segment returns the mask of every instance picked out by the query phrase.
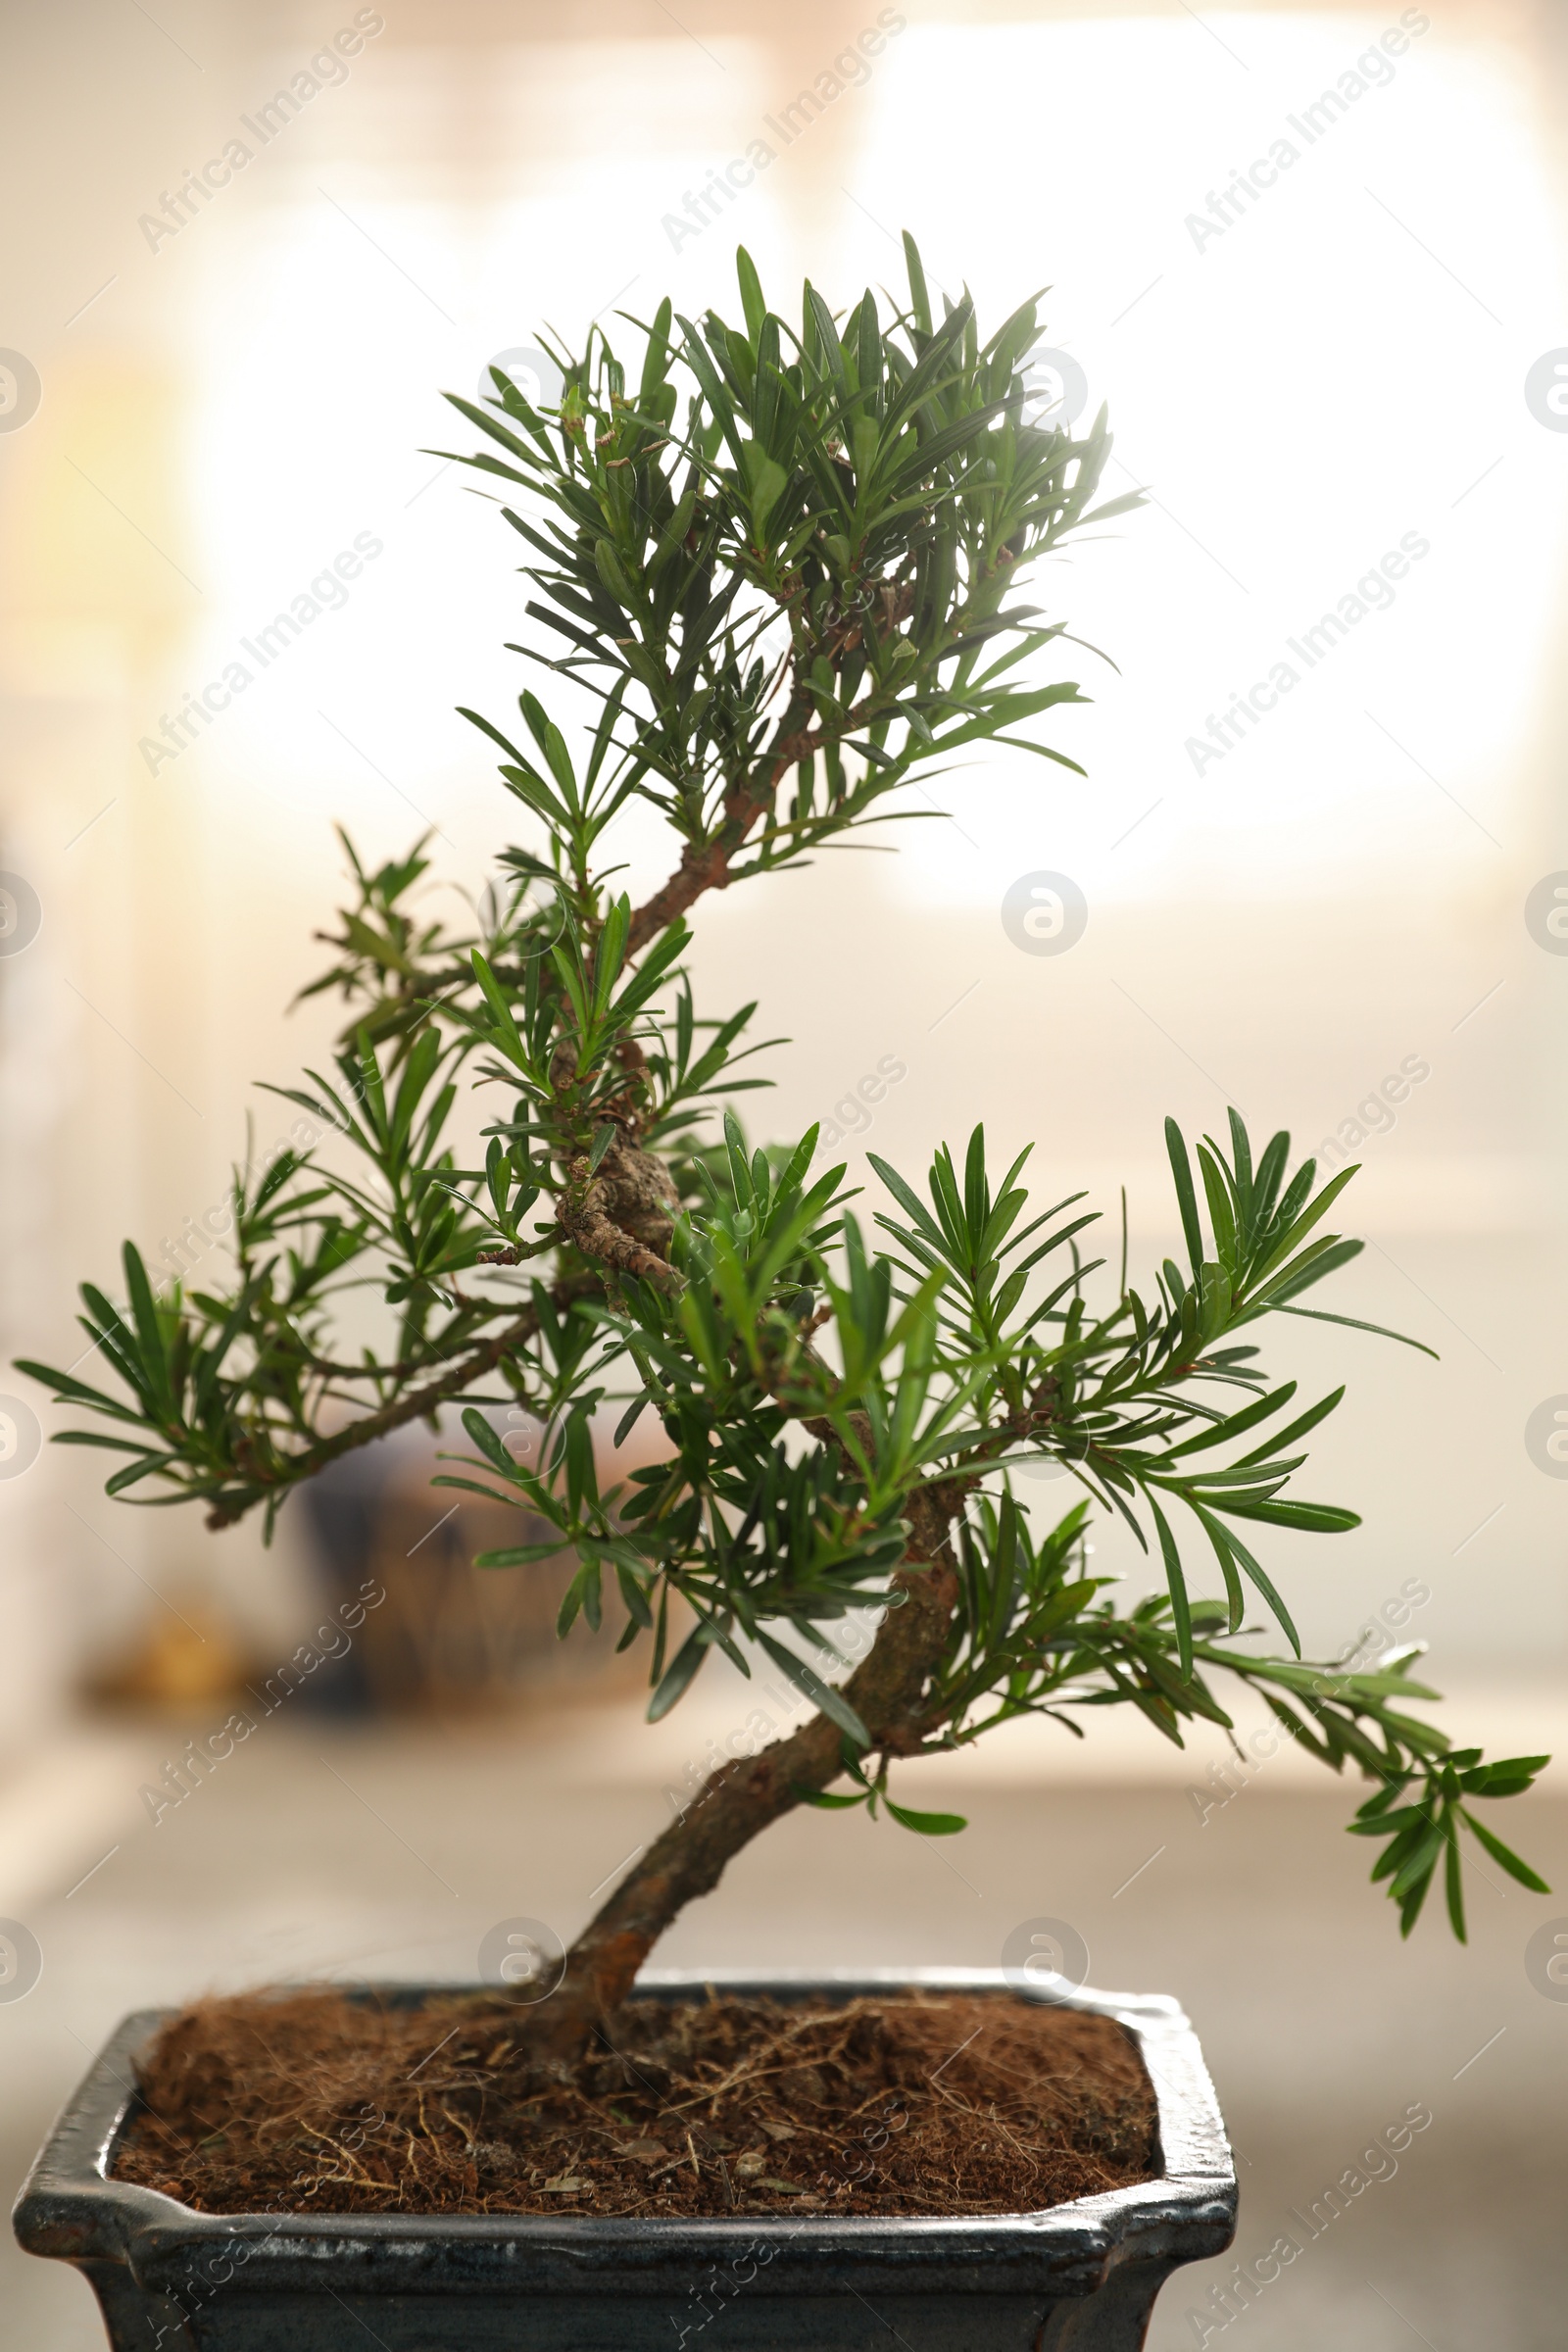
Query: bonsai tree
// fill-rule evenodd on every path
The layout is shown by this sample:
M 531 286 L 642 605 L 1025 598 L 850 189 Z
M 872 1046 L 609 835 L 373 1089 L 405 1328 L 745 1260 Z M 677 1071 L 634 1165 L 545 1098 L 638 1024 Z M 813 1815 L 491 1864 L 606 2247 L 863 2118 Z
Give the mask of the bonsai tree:
M 1038 679 L 1066 626 L 1018 597 L 1024 573 L 1071 537 L 1142 503 L 1096 499 L 1110 446 L 1103 411 L 1084 438 L 1028 419 L 1024 364 L 1038 333 L 1031 301 L 984 340 L 969 296 L 935 311 L 907 237 L 908 303 L 838 314 L 808 284 L 798 328 L 768 309 L 750 258 L 737 255 L 744 324 L 655 314 L 630 375 L 600 329 L 562 366 L 560 406 L 535 410 L 500 370 L 488 404 L 452 403 L 490 446 L 465 462 L 504 486 L 540 634 L 525 655 L 595 699 L 579 754 L 531 689 L 521 692 L 519 741 L 471 710 L 526 821 L 465 938 L 415 910 L 423 848 L 371 870 L 350 853 L 354 892 L 318 981 L 352 1008 L 332 1070 L 280 1092 L 342 1141 L 235 1171 L 232 1284 L 156 1293 L 133 1244 L 123 1250 L 125 1304 L 84 1285 L 85 1328 L 122 1393 L 34 1363 L 23 1367 L 111 1427 L 67 1428 L 60 1441 L 123 1452 L 109 1494 L 203 1504 L 216 1530 L 282 1500 L 345 1452 L 460 1403 L 472 1454 L 435 1482 L 526 1505 L 554 1534 L 481 1559 L 520 1570 L 563 1547 L 578 1561 L 559 1620 L 599 1626 L 608 1584 L 649 1656 L 651 1720 L 671 1710 L 716 1649 L 744 1675 L 763 1656 L 815 1710 L 790 1736 L 716 1770 L 576 1938 L 558 1994 L 531 2014 L 541 2067 L 570 2067 L 671 1920 L 764 1828 L 798 1805 L 863 1805 L 923 1836 L 965 1826 L 909 1806 L 906 1767 L 1015 1718 L 1133 1706 L 1172 1741 L 1192 1720 L 1229 1727 L 1216 1674 L 1251 1688 L 1305 1749 L 1373 1785 L 1350 1828 L 1384 1843 L 1375 1867 L 1409 1933 L 1439 1866 L 1461 1938 L 1460 1832 L 1526 1886 L 1544 1887 L 1471 1808 L 1528 1788 L 1544 1757 L 1487 1763 L 1413 1713 L 1412 1646 L 1360 1673 L 1307 1661 L 1264 1559 L 1278 1531 L 1327 1538 L 1358 1524 L 1352 1511 L 1297 1496 L 1303 1443 L 1345 1392 L 1298 1407 L 1295 1382 L 1269 1383 L 1251 1337 L 1360 1251 L 1325 1225 L 1353 1169 L 1321 1184 L 1280 1132 L 1256 1152 L 1241 1118 L 1195 1149 L 1165 1123 L 1186 1256 L 1129 1288 L 1124 1204 L 1118 1262 L 1083 1257 L 1084 1196 L 1034 1207 L 1019 1157 L 995 1174 L 982 1129 L 933 1158 L 924 1191 L 873 1156 L 885 1199 L 867 1225 L 811 1129 L 791 1146 L 751 1150 L 727 1100 L 757 1085 L 743 1041 L 754 1008 L 700 1015 L 683 965 L 694 906 L 888 816 L 901 786 L 961 746 L 1000 741 L 1083 772 L 1034 732 L 1079 686 Z M 656 808 L 679 845 L 672 872 L 640 906 L 615 886 L 612 821 L 639 801 Z M 1091 1508 L 1120 1517 L 1164 1571 L 1159 1593 L 1120 1608 L 1086 1547 Z M 663 1430 L 663 1456 L 602 1488 L 593 1436 L 617 1410 L 617 1442 L 648 1412 Z M 385 1311 L 376 1346 L 335 1338 L 335 1310 L 369 1285 Z M 1058 1463 L 1082 1494 L 1054 1523 L 1014 1474 Z M 834 1680 L 835 1629 L 869 1610 L 876 1635 L 849 1678 Z M 519 1408 L 539 1432 L 526 1462 L 504 1442 L 496 1407 Z M 1249 1588 L 1284 1637 L 1277 1652 L 1249 1639 Z M 451 1140 L 470 1089 L 484 1151 Z

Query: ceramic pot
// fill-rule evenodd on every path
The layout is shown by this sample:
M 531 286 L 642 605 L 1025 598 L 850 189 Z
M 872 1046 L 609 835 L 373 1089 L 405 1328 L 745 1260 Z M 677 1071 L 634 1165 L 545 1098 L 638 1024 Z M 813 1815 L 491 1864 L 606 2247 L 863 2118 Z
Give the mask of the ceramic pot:
M 1071 1989 L 1057 1982 L 1056 1998 L 1116 2020 L 1138 2045 L 1157 2096 L 1162 2177 L 1034 2213 L 956 2219 L 829 2217 L 820 2213 L 695 2220 L 562 2216 L 201 2215 L 166 2195 L 108 2177 L 117 2142 L 135 2107 L 135 2061 L 167 2012 L 135 2012 L 119 2028 L 59 2122 L 19 2197 L 14 2227 L 24 2249 L 75 2265 L 98 2295 L 114 2352 L 1125 2352 L 1143 2344 L 1157 2291 L 1176 2267 L 1222 2252 L 1234 2236 L 1237 2183 L 1214 2094 L 1189 2023 L 1173 1999 Z M 632 1998 L 687 1998 L 708 1985 L 815 2002 L 875 1992 L 1009 1990 L 1003 1971 L 927 1968 L 805 1976 L 647 1972 Z M 442 1987 L 375 1987 L 378 1997 L 416 2003 Z M 1011 1986 L 1015 1998 L 1042 1998 L 1041 1990 Z

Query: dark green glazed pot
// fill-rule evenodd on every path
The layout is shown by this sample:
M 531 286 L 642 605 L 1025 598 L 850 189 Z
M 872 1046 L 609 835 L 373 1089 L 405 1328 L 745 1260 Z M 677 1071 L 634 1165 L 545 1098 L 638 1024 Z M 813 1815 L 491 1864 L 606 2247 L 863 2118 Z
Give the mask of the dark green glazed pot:
M 136 2012 L 120 2027 L 61 2119 L 18 2199 L 14 2227 L 24 2249 L 76 2266 L 97 2293 L 114 2352 L 1136 2352 L 1162 2283 L 1176 2267 L 1222 2252 L 1234 2236 L 1237 2183 L 1215 2098 L 1188 2021 L 1172 1999 L 1062 1990 L 1067 2003 L 1115 2018 L 1139 2045 L 1157 2095 L 1163 2178 L 1032 2214 L 960 2219 L 781 2217 L 694 2221 L 563 2217 L 204 2216 L 159 2193 L 108 2178 L 117 2141 L 134 2108 L 134 2061 L 167 2013 Z M 811 1976 L 650 1972 L 633 1998 L 679 1999 L 710 1984 L 813 2002 L 894 1989 L 1006 1990 L 1002 1970 L 912 1969 Z M 376 1987 L 379 1997 L 419 2002 L 427 1988 Z

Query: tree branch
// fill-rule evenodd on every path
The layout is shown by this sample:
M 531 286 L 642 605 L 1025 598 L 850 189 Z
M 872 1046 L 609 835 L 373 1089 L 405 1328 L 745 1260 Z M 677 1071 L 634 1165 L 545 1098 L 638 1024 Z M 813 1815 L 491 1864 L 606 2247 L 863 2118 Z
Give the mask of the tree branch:
M 499 1364 L 510 1350 L 534 1335 L 539 1325 L 536 1311 L 531 1306 L 500 1332 L 470 1348 L 447 1372 L 398 1400 L 355 1420 L 297 1454 L 285 1456 L 274 1468 L 253 1472 L 246 1495 L 219 1496 L 205 1520 L 210 1530 L 220 1530 L 243 1517 L 260 1493 L 300 1483 L 340 1456 L 365 1446 L 414 1420 L 425 1417 Z M 553 1295 L 559 1304 L 567 1304 L 581 1285 L 559 1285 Z
M 723 1765 L 710 1775 L 689 1808 L 648 1849 L 572 1945 L 562 1984 L 539 2020 L 538 2037 L 528 2054 L 545 2073 L 571 2069 L 603 2019 L 620 2004 L 653 1944 L 690 1901 L 712 1890 L 735 1855 L 774 1821 L 839 1777 L 844 1769 L 844 1733 L 819 1713 L 795 1733 L 751 1757 Z M 872 1749 L 900 1746 L 946 1648 L 959 1586 L 947 1542 L 948 1518 L 928 1494 L 911 1497 L 909 1546 L 891 1583 L 896 1599 L 844 1693 L 872 1733 Z
M 798 729 L 781 738 L 770 753 L 767 779 L 760 795 L 748 784 L 740 784 L 726 798 L 724 822 L 713 839 L 701 845 L 688 844 L 677 867 L 654 897 L 633 913 L 627 953 L 634 956 L 683 914 L 707 890 L 726 888 L 731 880 L 730 861 L 743 846 L 758 818 L 770 810 L 778 788 L 792 766 L 871 722 L 878 699 L 873 693 L 847 713 L 832 734 L 824 727 Z

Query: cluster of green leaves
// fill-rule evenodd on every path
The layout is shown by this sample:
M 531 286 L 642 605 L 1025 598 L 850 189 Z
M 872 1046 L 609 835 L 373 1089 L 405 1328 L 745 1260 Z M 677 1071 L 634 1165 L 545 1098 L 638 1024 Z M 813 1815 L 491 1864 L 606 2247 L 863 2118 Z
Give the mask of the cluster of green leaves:
M 1471 1812 L 1464 1798 L 1497 1799 L 1525 1792 L 1550 1758 L 1543 1755 L 1484 1763 L 1480 1748 L 1448 1749 L 1428 1760 L 1424 1770 L 1387 1773 L 1382 1787 L 1358 1810 L 1351 1832 L 1389 1839 L 1372 1870 L 1373 1882 L 1388 1880 L 1388 1893 L 1399 1909 L 1402 1936 L 1409 1936 L 1442 1861 L 1449 1921 L 1458 1939 L 1467 1941 L 1459 1834 L 1461 1826 L 1474 1837 L 1485 1852 L 1518 1883 L 1534 1892 L 1549 1892 L 1546 1883 Z
M 1077 687 L 1006 682 L 1061 631 L 1003 598 L 1026 561 L 1136 499 L 1092 505 L 1109 446 L 1102 416 L 1085 439 L 1025 423 L 1032 303 L 983 343 L 966 294 L 936 323 L 912 244 L 909 306 L 882 320 L 868 293 L 844 330 L 808 288 L 799 337 L 765 308 L 749 259 L 738 257 L 745 326 L 655 318 L 636 390 L 597 329 L 580 360 L 565 352 L 560 410 L 536 413 L 503 374 L 487 407 L 456 402 L 506 452 L 472 462 L 531 493 L 508 517 L 542 561 L 530 573 L 570 649 L 554 662 L 599 698 L 582 764 L 534 694 L 519 696 L 520 741 L 475 712 L 534 838 L 504 848 L 471 926 L 455 932 L 421 912 L 426 847 L 371 867 L 347 847 L 357 896 L 326 938 L 334 957 L 306 995 L 338 994 L 351 1014 L 332 1071 L 283 1093 L 300 1112 L 286 1150 L 234 1178 L 233 1285 L 175 1284 L 152 1316 L 136 1305 L 158 1281 L 127 1247 L 125 1305 L 84 1292 L 86 1338 L 126 1382 L 125 1399 L 70 1371 L 26 1367 L 113 1428 L 66 1433 L 125 1454 L 113 1487 L 138 1500 L 202 1500 L 217 1525 L 265 1509 L 349 1446 L 490 1384 L 524 1405 L 550 1381 L 527 1357 L 538 1316 L 525 1259 L 548 1260 L 558 1298 L 600 1286 L 555 1214 L 620 1135 L 669 1156 L 676 1187 L 693 1199 L 705 1111 L 762 1081 L 740 1071 L 749 1006 L 718 1022 L 699 1018 L 680 971 L 683 909 L 699 890 L 849 832 L 918 764 L 962 736 L 1004 736 Z M 604 830 L 634 795 L 653 800 L 683 844 L 676 904 L 630 908 L 599 867 Z M 332 1342 L 333 1319 L 367 1291 L 396 1312 L 388 1339 L 351 1351 Z M 467 1167 L 453 1135 L 477 1085 L 509 1088 Z
M 1128 1498 L 1142 1494 L 1160 1545 L 1184 1673 L 1193 1667 L 1193 1642 L 1186 1577 L 1166 1511 L 1177 1500 L 1191 1512 L 1216 1554 L 1229 1597 L 1228 1631 L 1241 1627 L 1247 1577 L 1298 1649 L 1296 1631 L 1283 1600 L 1233 1525 L 1237 1519 L 1327 1534 L 1357 1525 L 1354 1513 L 1279 1494 L 1305 1456 L 1289 1451 L 1341 1401 L 1343 1387 L 1229 1463 L 1187 1464 L 1267 1422 L 1295 1397 L 1292 1382 L 1230 1412 L 1203 1407 L 1195 1434 L 1187 1396 L 1171 1396 L 1195 1376 L 1260 1388 L 1252 1348 L 1227 1345 L 1232 1334 L 1271 1309 L 1355 1323 L 1290 1304 L 1305 1290 L 1354 1257 L 1363 1245 L 1335 1237 L 1308 1239 L 1353 1172 L 1347 1169 L 1314 1194 L 1311 1161 L 1285 1184 L 1290 1138 L 1274 1136 L 1254 1172 L 1245 1124 L 1230 1112 L 1233 1158 L 1206 1137 L 1198 1150 L 1212 1225 L 1212 1254 L 1206 1253 L 1185 1139 L 1172 1119 L 1165 1128 L 1191 1270 L 1165 1260 L 1151 1303 L 1125 1286 L 1105 1316 L 1090 1315 L 1077 1264 L 1012 1324 L 1034 1267 L 1091 1219 L 1082 1216 L 1006 1264 L 1057 1210 L 1014 1231 L 1027 1198 L 1015 1180 L 1029 1153 L 1019 1154 L 993 1203 L 979 1129 L 971 1141 L 962 1191 L 945 1148 L 933 1168 L 931 1212 L 890 1166 L 868 1155 L 906 1215 L 878 1220 L 920 1270 L 946 1269 L 954 1279 L 948 1315 L 965 1347 L 994 1353 L 1012 1427 L 1021 1437 L 1047 1426 L 1073 1449 L 1077 1472 L 1105 1508 L 1118 1511 L 1144 1540 Z
M 540 561 L 529 571 L 541 594 L 526 609 L 564 647 L 549 662 L 602 695 L 611 729 L 623 708 L 639 711 L 632 756 L 578 805 L 534 782 L 565 874 L 585 899 L 594 841 L 629 793 L 651 800 L 681 840 L 689 868 L 717 852 L 735 877 L 781 864 L 863 822 L 914 767 L 972 740 L 1000 740 L 1076 765 L 1018 729 L 1054 704 L 1082 699 L 1076 684 L 1020 679 L 1023 668 L 1066 628 L 1006 600 L 1016 572 L 1073 533 L 1142 504 L 1139 492 L 1094 503 L 1111 445 L 1102 412 L 1083 439 L 1029 422 L 1024 364 L 1039 334 L 1036 302 L 1025 303 L 983 344 L 967 293 L 935 321 L 918 251 L 906 237 L 909 306 L 887 321 L 869 290 L 843 325 L 808 283 L 798 329 L 768 310 L 748 256 L 738 256 L 745 323 L 675 318 L 666 300 L 649 326 L 636 386 L 598 328 L 580 360 L 564 351 L 560 411 L 542 416 L 499 373 L 496 404 L 454 403 L 499 449 L 463 461 L 531 495 L 505 514 Z M 691 386 L 682 419 L 679 375 Z
M 619 1436 L 652 1404 L 668 1440 L 667 1456 L 602 1494 L 579 1396 L 548 1431 L 537 1469 L 516 1465 L 482 1412 L 464 1416 L 489 1477 L 476 1491 L 518 1496 L 583 1562 L 562 1611 L 600 1622 L 604 1570 L 612 1568 L 626 1611 L 625 1642 L 653 1629 L 651 1717 L 666 1713 L 716 1647 L 747 1674 L 759 1651 L 839 1725 L 853 1793 L 809 1801 L 867 1806 L 929 1835 L 963 1826 L 956 1816 L 919 1813 L 888 1796 L 889 1756 L 831 1681 L 834 1626 L 878 1597 L 903 1551 L 909 1499 L 923 1489 L 964 1497 L 954 1526 L 961 1592 L 944 1655 L 900 1756 L 948 1751 L 1022 1715 L 1049 1715 L 1077 1733 L 1085 1710 L 1130 1703 L 1173 1742 L 1193 1720 L 1234 1728 L 1212 1681 L 1221 1672 L 1253 1690 L 1292 1738 L 1336 1772 L 1350 1764 L 1379 1785 L 1353 1828 L 1391 1839 L 1381 1863 L 1408 1933 L 1438 1863 L 1447 1858 L 1450 1917 L 1464 1935 L 1457 1857 L 1460 1827 L 1527 1886 L 1537 1878 L 1458 1799 L 1518 1794 L 1545 1759 L 1485 1765 L 1409 1709 L 1439 1694 L 1412 1679 L 1413 1647 L 1352 1672 L 1305 1660 L 1286 1605 L 1236 1522 L 1324 1536 L 1355 1527 L 1355 1513 L 1286 1494 L 1303 1437 L 1338 1406 L 1343 1388 L 1295 1413 L 1296 1383 L 1270 1385 L 1242 1330 L 1272 1310 L 1379 1329 L 1295 1302 L 1363 1247 L 1320 1228 L 1345 1177 L 1316 1188 L 1310 1161 L 1286 1181 L 1289 1138 L 1276 1134 L 1253 1169 L 1249 1135 L 1233 1112 L 1230 1153 L 1206 1136 L 1197 1150 L 1211 1218 L 1205 1236 L 1181 1131 L 1166 1132 L 1191 1269 L 1165 1261 L 1149 1301 L 1122 1281 L 1102 1313 L 1089 1305 L 1100 1261 L 1081 1258 L 1076 1239 L 1093 1219 L 1071 1198 L 1028 1218 L 1020 1154 L 994 1191 L 981 1129 L 971 1137 L 962 1172 L 939 1150 L 923 1200 L 894 1167 L 873 1161 L 900 1213 L 878 1213 L 899 1253 L 869 1253 L 835 1168 L 808 1184 L 814 1128 L 781 1166 L 746 1149 L 736 1121 L 675 1244 L 684 1289 L 627 1282 L 614 1301 L 581 1302 L 576 1319 L 603 1335 L 594 1372 L 630 1397 Z M 1088 1561 L 1092 1503 L 1116 1514 L 1162 1562 L 1167 1591 L 1119 1610 Z M 1066 1472 L 1085 1497 L 1038 1534 L 1017 1484 L 1029 1471 Z M 1224 1598 L 1192 1594 L 1171 1504 L 1181 1502 L 1222 1579 Z M 1242 1646 L 1246 1579 L 1283 1626 L 1291 1655 Z M 683 1601 L 692 1629 L 669 1653 L 670 1597 Z M 488 1555 L 499 1566 L 544 1555 L 548 1543 Z M 831 1362 L 809 1330 L 820 1310 L 833 1337 Z M 824 1441 L 802 1453 L 790 1425 Z
M 1528 1787 L 1540 1758 L 1487 1766 L 1406 1708 L 1428 1696 L 1403 1654 L 1354 1674 L 1305 1662 L 1264 1539 L 1344 1532 L 1355 1515 L 1294 1494 L 1304 1442 L 1344 1390 L 1297 1411 L 1295 1383 L 1269 1384 L 1246 1329 L 1267 1314 L 1324 1316 L 1299 1299 L 1361 1247 L 1323 1229 L 1348 1172 L 1321 1186 L 1277 1134 L 1257 1158 L 1235 1112 L 1226 1146 L 1166 1131 L 1186 1251 L 1142 1292 L 1111 1276 L 1079 1247 L 1092 1218 L 1078 1195 L 1031 1214 L 1020 1154 L 994 1185 L 979 1128 L 959 1164 L 940 1149 L 924 1193 L 873 1158 L 888 1202 L 867 1234 L 835 1168 L 813 1174 L 815 1129 L 790 1150 L 751 1151 L 726 1100 L 762 1082 L 746 1070 L 750 1012 L 699 1018 L 683 969 L 687 910 L 702 892 L 785 863 L 862 825 L 914 770 L 972 740 L 1063 756 L 1021 729 L 1079 689 L 1038 671 L 1065 625 L 1006 600 L 1031 561 L 1138 499 L 1094 503 L 1109 445 L 1102 415 L 1083 439 L 1029 423 L 1024 365 L 1038 329 L 1033 303 L 983 341 L 967 294 L 935 316 L 912 244 L 907 304 L 887 315 L 871 294 L 841 318 L 808 286 L 797 329 L 769 310 L 742 253 L 742 325 L 655 315 L 635 385 L 597 329 L 546 413 L 502 376 L 487 408 L 456 402 L 498 448 L 470 462 L 511 485 L 551 668 L 595 699 L 582 761 L 533 692 L 519 695 L 520 742 L 473 711 L 529 829 L 460 932 L 424 914 L 425 846 L 372 869 L 350 853 L 355 891 L 313 995 L 335 990 L 351 1016 L 330 1067 L 277 1092 L 298 1114 L 287 1146 L 234 1179 L 231 1282 L 157 1284 L 127 1244 L 123 1304 L 87 1286 L 83 1329 L 122 1388 L 26 1365 L 97 1423 L 63 1438 L 122 1452 L 112 1493 L 205 1504 L 215 1525 L 265 1510 L 352 1446 L 460 1405 L 472 1451 L 443 1482 L 523 1504 L 545 1533 L 486 1556 L 499 1569 L 575 1553 L 561 1631 L 613 1603 L 650 1653 L 651 1716 L 669 1711 L 715 1649 L 745 1673 L 763 1658 L 837 1726 L 849 1792 L 812 1801 L 862 1805 L 932 1836 L 962 1825 L 892 1800 L 890 1769 L 1033 1713 L 1078 1728 L 1088 1709 L 1129 1703 L 1174 1741 L 1194 1720 L 1230 1728 L 1213 1677 L 1239 1677 L 1330 1768 L 1356 1767 L 1377 1785 L 1354 1827 L 1391 1841 L 1380 1865 L 1408 1926 L 1441 1859 L 1457 1931 L 1460 1828 L 1528 1884 L 1538 1883 L 1467 1807 Z M 945 1528 L 958 1587 L 945 1650 L 895 1736 L 864 1721 L 841 1676 L 851 1622 L 901 1603 L 913 1516 Z M 637 798 L 657 807 L 679 846 L 675 873 L 643 906 L 613 887 L 613 822 Z M 1121 1608 L 1088 1562 L 1092 1507 L 1120 1519 L 1161 1570 L 1165 1589 Z M 652 1415 L 658 1456 L 607 1487 L 596 1436 L 615 1413 L 617 1441 Z M 1050 1528 L 1035 1525 L 1028 1472 L 1066 1473 L 1083 1497 Z M 525 1461 L 502 1438 L 496 1407 L 522 1408 L 538 1436 Z M 1274 1656 L 1244 1623 L 1249 1585 L 1287 1639 Z M 382 1315 L 380 1344 L 346 1345 L 340 1326 L 369 1298 Z

